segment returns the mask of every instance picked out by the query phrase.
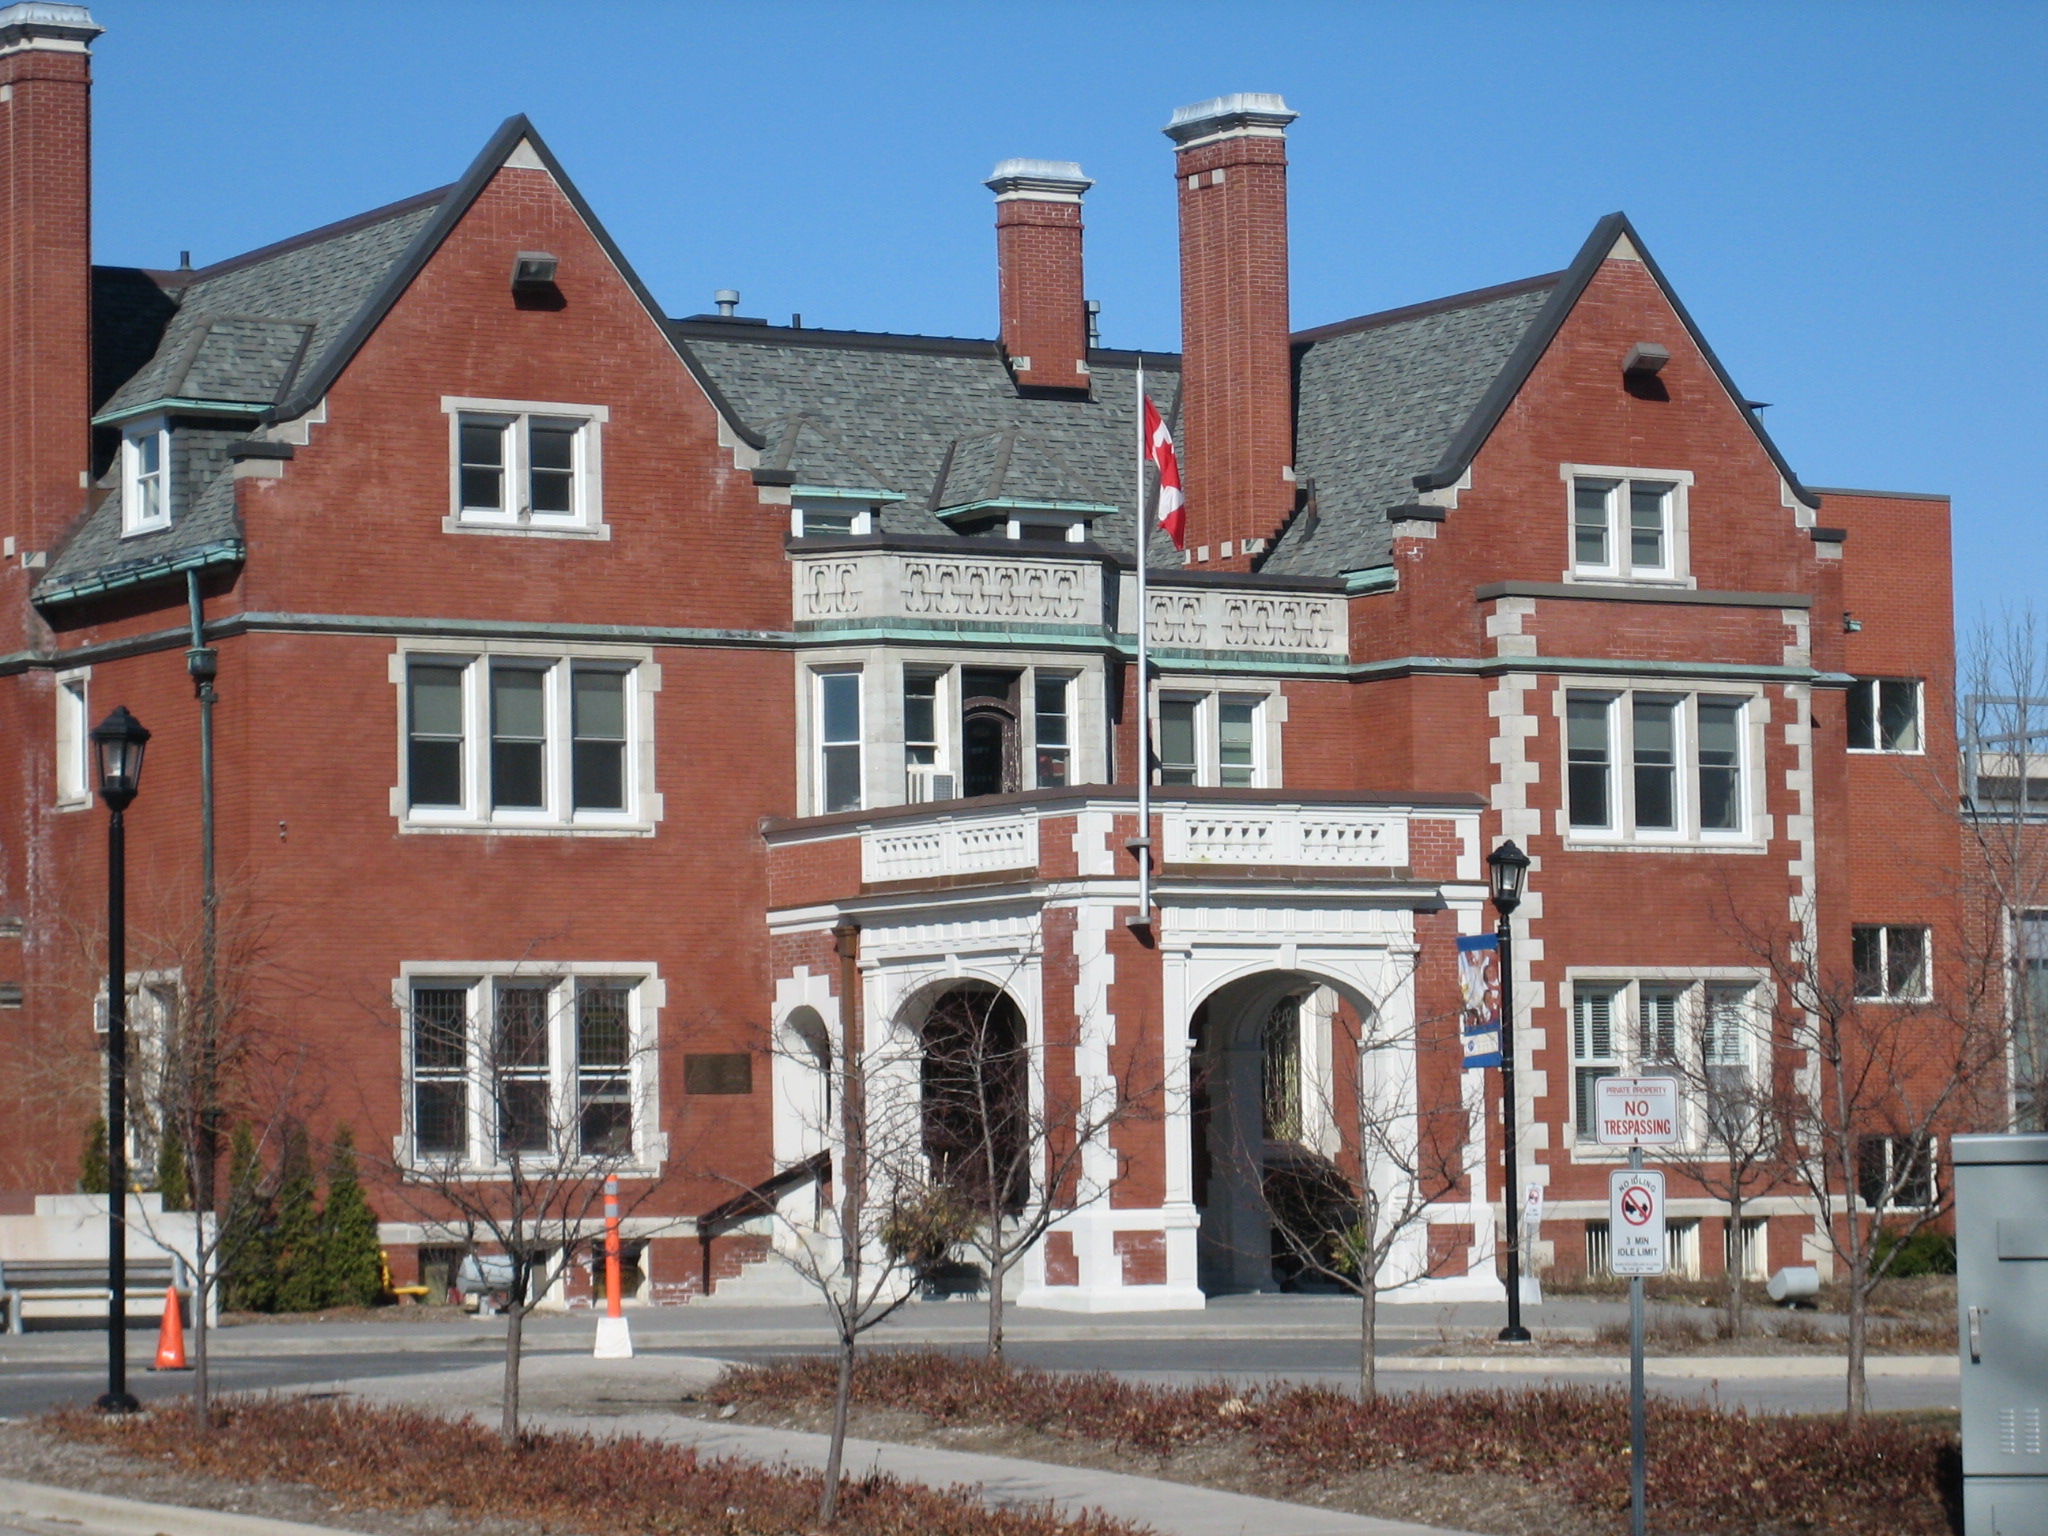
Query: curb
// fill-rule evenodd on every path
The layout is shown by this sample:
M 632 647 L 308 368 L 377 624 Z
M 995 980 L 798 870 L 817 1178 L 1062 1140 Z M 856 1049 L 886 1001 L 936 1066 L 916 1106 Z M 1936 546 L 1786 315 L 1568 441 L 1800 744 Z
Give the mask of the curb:
M 1573 1374 L 1626 1376 L 1630 1363 L 1626 1357 L 1546 1356 L 1417 1356 L 1393 1355 L 1379 1357 L 1378 1372 L 1569 1375 Z M 1651 1357 L 1645 1361 L 1646 1376 L 1655 1378 L 1742 1380 L 1835 1377 L 1846 1372 L 1845 1356 L 1747 1356 Z M 1960 1378 L 1959 1359 L 1949 1355 L 1872 1356 L 1865 1358 L 1867 1378 Z
M 345 1529 L 227 1512 L 145 1502 L 43 1485 L 0 1479 L 0 1518 L 12 1517 L 59 1522 L 82 1527 L 93 1536 L 351 1536 Z

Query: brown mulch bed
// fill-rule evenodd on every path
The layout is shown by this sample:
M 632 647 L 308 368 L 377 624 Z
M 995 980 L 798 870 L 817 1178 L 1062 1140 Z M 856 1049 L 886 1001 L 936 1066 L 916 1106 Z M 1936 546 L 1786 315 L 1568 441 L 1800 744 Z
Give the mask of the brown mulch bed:
M 528 1532 L 664 1536 L 788 1536 L 813 1529 L 822 1483 L 818 1473 L 701 1455 L 692 1448 L 635 1438 L 601 1439 L 585 1435 L 529 1434 L 511 1446 L 474 1421 L 340 1400 L 261 1397 L 226 1400 L 211 1433 L 195 1434 L 190 1410 L 110 1418 L 85 1410 L 61 1410 L 42 1421 L 59 1441 L 202 1479 L 324 1494 L 329 1522 L 364 1528 L 367 1514 L 404 1511 L 405 1520 L 380 1524 L 379 1531 L 421 1531 L 417 1511 L 460 1509 L 460 1522 L 445 1529 L 523 1536 Z M 937 1491 L 872 1473 L 845 1480 L 836 1532 L 857 1536 L 1143 1536 L 1143 1527 L 1094 1515 L 1071 1518 L 1041 1510 L 992 1509 L 964 1490 Z
M 861 1435 L 1139 1473 L 1385 1517 L 1448 1525 L 1497 1536 L 1604 1536 L 1627 1529 L 1627 1396 L 1618 1390 L 1572 1387 L 1391 1397 L 1368 1403 L 1322 1389 L 1153 1388 L 1113 1379 L 1013 1369 L 955 1355 L 905 1351 L 866 1355 L 855 1380 Z M 1707 1536 L 1949 1536 L 1960 1471 L 1953 1424 L 1872 1416 L 1853 1430 L 1836 1416 L 1774 1416 L 1653 1399 L 1650 1417 L 1650 1516 L 1653 1529 Z M 832 1362 L 813 1359 L 730 1371 L 708 1394 L 702 1411 L 734 1410 L 746 1421 L 816 1429 L 830 1400 Z
M 0 1422 L 0 1477 L 120 1498 L 333 1527 L 374 1536 L 547 1536 L 542 1527 L 524 1520 L 479 1515 L 476 1511 L 429 1505 L 401 1511 L 371 1509 L 340 1500 L 320 1488 L 304 1484 L 242 1479 L 194 1471 L 172 1456 L 135 1454 L 131 1447 L 75 1438 L 42 1421 Z

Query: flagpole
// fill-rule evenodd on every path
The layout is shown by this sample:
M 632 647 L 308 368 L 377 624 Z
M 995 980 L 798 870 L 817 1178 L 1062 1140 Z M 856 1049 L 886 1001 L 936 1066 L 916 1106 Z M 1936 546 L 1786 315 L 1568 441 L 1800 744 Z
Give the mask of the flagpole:
M 1136 578 L 1137 725 L 1137 836 L 1129 845 L 1139 860 L 1139 905 L 1131 926 L 1150 928 L 1152 907 L 1151 888 L 1152 856 L 1150 793 L 1151 772 L 1147 568 L 1149 533 L 1144 471 L 1146 453 L 1144 368 L 1141 357 L 1136 372 L 1134 489 Z

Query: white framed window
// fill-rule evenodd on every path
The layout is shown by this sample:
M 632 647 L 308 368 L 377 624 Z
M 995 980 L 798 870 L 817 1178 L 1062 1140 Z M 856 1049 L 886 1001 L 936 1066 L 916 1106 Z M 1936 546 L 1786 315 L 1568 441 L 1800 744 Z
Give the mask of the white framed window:
M 154 1182 L 168 1118 L 175 1106 L 178 1033 L 185 1016 L 181 971 L 169 969 L 129 972 L 126 981 L 127 1007 L 125 1029 L 130 1090 L 125 1125 L 125 1146 L 132 1176 L 146 1188 Z M 98 1042 L 99 1103 L 104 1104 L 106 1084 L 106 1038 L 110 1029 L 106 983 L 101 979 L 93 998 L 93 1023 Z
M 448 531 L 610 537 L 602 515 L 601 430 L 609 411 L 601 406 L 443 397 L 442 409 L 449 416 L 451 439 L 451 510 L 444 526 Z
M 1938 1196 L 1938 1147 L 1935 1137 L 1886 1134 L 1862 1136 L 1858 1144 L 1858 1199 L 1865 1209 L 1919 1209 L 1935 1204 Z
M 864 743 L 862 731 L 862 699 L 863 673 L 859 668 L 814 671 L 814 719 L 817 723 L 814 783 L 816 787 L 816 814 L 861 809 L 864 803 Z
M 1852 684 L 1847 695 L 1848 747 L 1853 752 L 1916 754 L 1924 752 L 1922 722 L 1922 686 L 1916 678 L 1857 678 Z
M 543 648 L 495 646 L 485 649 L 406 648 L 394 655 L 393 677 L 400 694 L 400 782 L 392 806 L 407 830 L 578 831 L 645 834 L 661 816 L 660 797 L 653 791 L 653 696 L 659 686 L 659 669 L 642 652 L 623 650 L 567 655 Z
M 94 775 L 91 765 L 89 697 L 90 668 L 59 674 L 55 681 L 56 716 L 54 737 L 56 805 L 64 810 L 90 807 L 94 791 Z
M 876 532 L 876 509 L 870 505 L 844 501 L 828 500 L 815 501 L 799 500 L 791 505 L 791 532 L 794 537 L 850 536 L 864 535 Z
M 170 487 L 171 446 L 169 429 L 157 423 L 124 435 L 121 451 L 121 498 L 122 532 L 124 537 L 169 528 L 172 518 Z
M 1034 777 L 1037 788 L 1063 787 L 1072 782 L 1072 703 L 1075 679 L 1069 676 L 1041 671 L 1034 676 Z
M 1192 692 L 1164 688 L 1158 696 L 1154 719 L 1158 782 L 1163 786 L 1212 787 L 1278 787 L 1277 731 L 1280 714 L 1276 695 L 1262 693 Z
M 529 965 L 407 966 L 394 992 L 404 1028 L 405 1128 L 396 1150 L 405 1166 L 453 1165 L 486 1170 L 508 1168 L 516 1161 L 649 1167 L 666 1156 L 665 1138 L 657 1134 L 655 1045 L 662 986 L 652 966 L 580 963 L 542 970 Z
M 1569 973 L 1571 1033 L 1572 1117 L 1575 1140 L 1583 1150 L 1609 1153 L 1595 1144 L 1595 1083 L 1608 1076 L 1678 1076 L 1688 1119 L 1686 1134 L 1690 1144 L 1707 1148 L 1739 1140 L 1760 1110 L 1758 1079 L 1762 1022 L 1758 1001 L 1761 984 L 1753 974 L 1705 976 L 1656 972 L 1625 976 L 1581 975 Z
M 1569 687 L 1562 697 L 1566 834 L 1577 842 L 1681 842 L 1748 841 L 1751 837 L 1752 696 Z
M 1852 929 L 1852 958 L 1855 998 L 1860 1001 L 1919 1002 L 1931 998 L 1930 929 L 1919 925 L 1854 925 Z
M 1613 466 L 1567 465 L 1561 467 L 1568 494 L 1567 579 L 1677 583 L 1688 579 L 1689 527 L 1687 500 L 1692 477 L 1690 472 L 1635 470 Z

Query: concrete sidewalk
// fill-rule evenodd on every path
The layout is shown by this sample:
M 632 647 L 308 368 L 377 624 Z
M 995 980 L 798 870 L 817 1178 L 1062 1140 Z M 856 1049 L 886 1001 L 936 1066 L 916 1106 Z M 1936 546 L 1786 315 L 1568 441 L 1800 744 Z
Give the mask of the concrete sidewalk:
M 848 1438 L 844 1464 L 850 1476 L 876 1470 L 933 1487 L 971 1486 L 995 1506 L 1050 1504 L 1075 1515 L 1089 1508 L 1147 1526 L 1165 1536 L 1463 1536 L 1438 1528 L 1345 1513 L 1138 1476 L 981 1454 Z M 815 1469 L 824 1466 L 828 1437 L 820 1434 L 689 1418 L 674 1410 L 681 1397 L 707 1388 L 724 1368 L 720 1361 L 680 1356 L 641 1356 L 625 1361 L 596 1362 L 586 1356 L 547 1355 L 528 1361 L 522 1375 L 524 1423 L 537 1430 L 631 1436 L 695 1446 L 705 1453 Z M 496 1420 L 501 1370 L 480 1367 L 409 1377 L 382 1377 L 335 1383 L 333 1389 L 374 1401 Z
M 319 1526 L 208 1509 L 197 1509 L 132 1500 L 25 1482 L 0 1480 L 0 1532 L 7 1536 L 49 1536 L 60 1531 L 66 1536 L 351 1536 L 339 1527 Z

